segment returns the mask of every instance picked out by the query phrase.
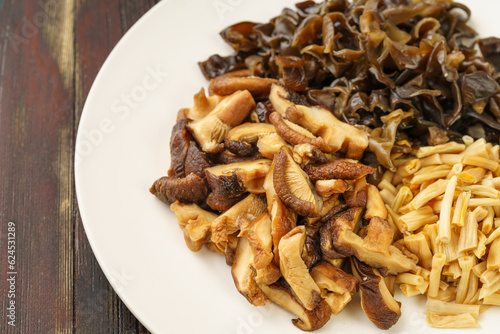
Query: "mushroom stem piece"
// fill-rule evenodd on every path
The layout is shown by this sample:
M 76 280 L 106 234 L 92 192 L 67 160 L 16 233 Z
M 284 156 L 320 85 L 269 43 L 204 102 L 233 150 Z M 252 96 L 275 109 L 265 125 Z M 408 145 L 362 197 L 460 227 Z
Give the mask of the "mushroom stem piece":
M 332 313 L 338 315 L 351 300 L 353 295 L 357 292 L 359 282 L 357 278 L 351 275 L 346 273 L 340 269 L 325 261 L 321 261 L 315 265 L 311 271 L 311 275 L 322 291 L 322 296 L 332 309 Z
M 343 151 L 348 158 L 360 159 L 369 142 L 367 134 L 362 130 L 339 120 L 326 108 L 319 106 L 307 107 L 309 106 L 301 105 L 299 101 L 292 101 L 293 97 L 286 87 L 280 84 L 273 84 L 269 97 L 275 110 L 283 117 L 289 121 L 301 126 L 314 135 L 320 137 L 329 145 L 332 152 Z
M 219 165 L 205 169 L 208 184 L 217 197 L 228 198 L 237 197 L 248 191 L 249 192 L 257 194 L 266 192 L 263 187 L 264 180 L 270 168 L 271 160 L 263 159 L 258 160 L 233 163 L 225 165 Z
M 305 308 L 309 310 L 313 310 L 317 306 L 321 299 L 321 291 L 309 273 L 309 271 L 301 256 L 306 237 L 305 226 L 301 225 L 296 227 L 281 239 L 279 246 L 280 258 L 280 266 L 283 276 L 290 285 L 295 295 Z
M 416 262 L 406 256 L 397 248 L 391 244 L 393 239 L 394 232 L 386 221 L 379 217 L 373 217 L 368 225 L 366 237 L 362 238 L 352 231 L 352 224 L 344 218 L 340 217 L 335 220 L 333 231 L 333 247 L 340 253 L 348 256 L 353 255 L 358 259 L 376 268 L 386 271 L 390 274 L 395 275 L 402 272 L 416 272 L 417 269 Z
M 208 240 L 210 236 L 211 228 L 211 224 L 218 216 L 202 209 L 195 204 L 187 204 L 176 201 L 170 205 L 171 210 L 175 213 L 179 226 L 183 229 L 186 244 L 191 251 L 195 252 L 199 251 Z
M 219 95 L 228 95 L 240 90 L 248 90 L 255 99 L 266 99 L 269 95 L 272 85 L 279 82 L 277 80 L 268 78 L 252 77 L 253 76 L 243 77 L 234 77 L 220 76 L 211 80 L 210 84 L 210 88 L 213 93 Z
M 295 315 L 299 319 L 293 319 L 292 322 L 298 328 L 305 331 L 312 331 L 322 328 L 330 318 L 332 313 L 328 304 L 321 298 L 315 309 L 311 310 L 307 310 L 294 296 L 289 284 L 282 278 L 275 283 L 270 285 L 259 284 L 260 288 L 268 298 L 277 304 Z
M 238 239 L 238 243 L 231 271 L 234 282 L 237 289 L 250 303 L 256 306 L 261 306 L 269 302 L 268 298 L 265 295 L 254 280 L 255 274 L 252 269 L 253 261 L 254 257 L 252 253 L 252 249 L 247 238 L 241 237 Z
M 352 258 L 352 265 L 353 271 L 360 281 L 359 289 L 362 307 L 365 313 L 372 322 L 380 329 L 389 329 L 396 323 L 401 315 L 401 311 L 400 307 L 401 303 L 396 301 L 385 284 L 385 280 L 378 270 L 371 267 L 364 263 Z
M 203 201 L 207 195 L 207 189 L 205 180 L 193 173 L 192 173 L 184 178 L 179 178 L 163 177 L 155 181 L 150 190 L 151 193 L 156 196 L 165 203 L 170 204 L 178 200 L 179 201 L 187 203 L 195 203 Z
M 266 204 L 258 195 L 250 194 L 214 220 L 211 227 L 212 229 L 211 241 L 218 245 L 223 249 L 225 249 L 227 242 L 227 236 L 240 230 L 240 220 L 237 219 L 240 214 L 249 214 L 254 219 L 262 215 L 266 210 Z
M 209 114 L 202 118 L 188 124 L 188 127 L 204 152 L 212 153 L 216 153 L 223 150 L 223 146 L 222 142 L 230 130 L 241 123 L 255 107 L 255 102 L 248 91 L 238 91 L 223 99 Z

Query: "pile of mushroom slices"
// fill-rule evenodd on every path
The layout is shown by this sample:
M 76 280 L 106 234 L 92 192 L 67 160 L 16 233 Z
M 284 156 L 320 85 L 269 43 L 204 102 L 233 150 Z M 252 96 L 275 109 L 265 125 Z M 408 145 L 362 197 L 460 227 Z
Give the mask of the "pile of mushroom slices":
M 199 251 L 203 245 L 225 256 L 227 264 L 232 266 L 232 275 L 237 289 L 250 303 L 257 306 L 274 302 L 294 314 L 293 324 L 304 331 L 320 329 L 335 314 L 339 314 L 355 293 L 360 292 L 361 305 L 369 319 L 380 329 L 389 329 L 401 316 L 400 303 L 393 298 L 395 274 L 417 271 L 418 258 L 400 244 L 393 244 L 395 227 L 388 224 L 386 208 L 377 188 L 366 181 L 366 177 L 376 169 L 358 162 L 368 145 L 368 137 L 363 130 L 340 121 L 325 107 L 307 105 L 303 99 L 275 80 L 251 77 L 224 77 L 212 80 L 210 88 L 214 95 L 207 97 L 203 89 L 195 95 L 193 108 L 180 110 L 171 136 L 171 167 L 167 175 L 155 181 L 150 191 L 172 208 L 183 231 L 187 246 L 193 251 Z

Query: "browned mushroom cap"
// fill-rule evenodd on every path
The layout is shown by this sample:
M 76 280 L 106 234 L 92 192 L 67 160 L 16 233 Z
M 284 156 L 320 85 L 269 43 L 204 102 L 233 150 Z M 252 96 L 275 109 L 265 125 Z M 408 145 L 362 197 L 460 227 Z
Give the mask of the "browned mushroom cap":
M 277 85 L 273 85 L 269 96 L 274 108 L 281 116 L 294 123 L 301 126 L 314 135 L 320 137 L 329 145 L 332 152 L 343 151 L 348 158 L 359 159 L 368 145 L 368 137 L 364 131 L 351 125 L 338 120 L 329 110 L 321 106 L 316 106 L 310 107 L 298 104 L 290 100 L 291 94 L 283 86 Z
M 256 147 L 251 143 L 243 141 L 228 141 L 226 136 L 226 138 L 224 141 L 224 147 L 229 151 L 239 156 L 245 157 L 254 155 L 257 151 Z
M 366 207 L 367 203 L 368 191 L 368 185 L 365 177 L 357 179 L 354 183 L 353 189 L 345 192 L 343 195 L 345 201 L 348 206 L 355 207 Z
M 170 209 L 174 212 L 179 225 L 183 231 L 186 244 L 191 251 L 198 252 L 209 238 L 211 229 L 211 224 L 217 217 L 217 215 L 204 210 L 195 204 L 186 204 L 176 201 L 170 205 Z
M 287 147 L 282 147 L 275 156 L 275 167 L 273 173 L 273 178 L 274 188 L 277 194 L 283 203 L 302 216 L 313 217 L 319 216 L 321 212 L 323 204 L 321 197 L 317 194 L 304 171 L 294 161 L 292 157 L 292 151 Z
M 215 153 L 220 152 L 223 148 L 222 142 L 230 130 L 241 123 L 255 106 L 255 102 L 248 91 L 238 91 L 223 99 L 209 114 L 202 118 L 187 124 L 203 151 L 210 153 Z
M 336 194 L 326 199 L 323 199 L 323 206 L 322 211 L 319 217 L 308 217 L 307 219 L 307 223 L 305 224 L 311 225 L 322 225 L 329 220 L 328 216 L 332 214 L 332 210 L 336 207 L 340 206 L 344 206 L 345 207 L 336 212 L 337 213 L 346 209 L 346 206 L 341 203 L 337 194 Z M 317 224 L 317 222 L 321 223 Z M 322 218 L 327 217 L 324 219 Z
M 168 204 L 170 204 L 178 200 L 179 201 L 187 203 L 195 203 L 203 201 L 207 195 L 206 181 L 193 173 L 184 178 L 179 178 L 163 177 L 155 181 L 150 190 L 151 193 L 156 196 L 162 201 Z
M 339 204 L 331 209 L 328 213 L 323 216 L 318 225 L 323 224 L 320 230 L 320 246 L 324 259 L 330 262 L 337 259 L 342 259 L 346 257 L 346 255 L 339 253 L 334 247 L 334 232 L 336 219 L 343 216 L 347 221 L 351 223 L 352 229 L 355 233 L 359 230 L 359 226 L 361 225 L 361 221 L 363 209 L 359 207 L 351 208 L 347 209 L 347 205 Z
M 258 152 L 255 153 L 251 156 L 240 156 L 233 153 L 228 150 L 224 150 L 224 151 L 214 154 L 211 155 L 211 159 L 214 164 L 229 164 L 239 162 L 241 162 L 259 160 L 264 158 L 264 156 Z
M 198 93 L 193 96 L 194 103 L 192 107 L 187 110 L 186 114 L 187 118 L 193 120 L 197 120 L 202 118 L 209 114 L 225 97 L 219 95 L 215 95 L 208 97 L 205 94 L 204 88 L 202 88 Z
M 309 176 L 312 182 L 315 182 L 319 180 L 339 179 L 346 180 L 355 180 L 360 178 L 366 175 L 371 174 L 377 169 L 360 163 L 356 163 L 338 160 L 337 160 L 324 164 L 313 164 L 307 165 L 304 169 Z
M 254 280 L 253 278 L 255 274 L 252 269 L 253 259 L 252 249 L 248 240 L 243 237 L 238 238 L 238 243 L 231 271 L 234 282 L 237 289 L 250 303 L 256 306 L 261 306 L 269 302 L 269 300 L 262 291 Z
M 186 129 L 186 127 L 189 121 L 187 118 L 176 123 L 173 127 L 170 142 L 170 146 L 171 164 L 169 172 L 169 176 L 180 178 L 185 176 L 185 162 L 188 151 L 189 146 L 192 140 L 192 138 Z
M 269 121 L 269 114 L 274 110 L 270 101 L 268 100 L 267 100 L 263 102 L 258 102 L 254 111 L 250 114 L 250 118 L 252 122 L 259 123 L 268 123 Z
M 338 315 L 351 300 L 353 295 L 357 292 L 359 282 L 357 278 L 349 274 L 325 261 L 318 262 L 311 271 L 311 276 L 320 288 L 322 292 L 322 296 L 332 309 L 332 313 Z
M 319 236 L 320 226 L 312 224 L 307 224 L 307 219 L 304 224 L 306 236 L 304 245 L 301 256 L 307 268 L 311 268 L 320 260 L 322 256 L 320 247 Z
M 324 152 L 330 152 L 331 150 L 330 146 L 320 137 L 317 137 L 313 134 L 304 128 L 289 121 L 284 119 L 278 112 L 272 112 L 269 117 L 270 121 L 275 127 L 278 134 L 287 142 L 293 145 L 306 144 L 310 144 L 317 147 Z
M 274 79 L 255 77 L 224 76 L 220 76 L 211 80 L 210 85 L 210 89 L 214 94 L 221 95 L 229 95 L 239 90 L 248 90 L 256 100 L 268 99 L 272 84 L 280 82 Z
M 229 197 L 219 196 L 216 192 L 212 192 L 207 196 L 206 200 L 206 204 L 212 209 L 221 212 L 227 211 L 228 210 L 233 206 L 242 200 L 248 195 L 247 193 L 243 193 L 239 196 L 233 197 Z
M 261 216 L 266 210 L 266 204 L 258 195 L 251 194 L 236 204 L 213 221 L 211 226 L 212 230 L 211 241 L 216 244 L 220 244 L 222 249 L 225 249 L 227 241 L 227 235 L 237 232 L 240 228 L 239 222 L 237 218 L 241 214 L 249 214 L 254 218 Z
M 194 141 L 190 141 L 184 165 L 185 175 L 190 175 L 188 174 L 193 173 L 202 178 L 205 179 L 205 168 L 211 167 L 211 163 L 207 157 L 205 153 L 200 150 Z
M 217 197 L 226 198 L 231 198 L 240 196 L 244 193 L 249 192 L 258 194 L 266 192 L 263 187 L 264 180 L 270 168 L 271 160 L 263 159 L 253 161 L 241 162 L 223 165 L 219 165 L 205 169 L 206 176 L 213 193 L 215 193 Z
M 389 329 L 397 322 L 401 315 L 400 303 L 396 301 L 385 284 L 385 281 L 379 271 L 356 259 L 352 259 L 352 264 L 353 271 L 360 281 L 359 288 L 362 308 L 370 320 L 380 329 Z
M 276 129 L 272 124 L 262 123 L 244 123 L 230 130 L 225 139 L 225 147 L 233 153 L 243 156 L 249 156 L 255 153 L 255 148 L 252 144 L 256 144 L 261 137 L 276 133 Z
M 319 288 L 312 278 L 307 267 L 304 262 L 301 256 L 306 237 L 305 226 L 301 225 L 296 227 L 287 234 L 281 238 L 279 245 L 280 259 L 280 267 L 283 276 L 290 285 L 296 297 L 307 310 L 312 310 L 317 306 L 321 299 Z
M 316 308 L 312 310 L 308 310 L 295 298 L 291 288 L 287 282 L 282 278 L 275 283 L 271 285 L 258 284 L 259 286 L 266 296 L 271 300 L 283 308 L 294 314 L 299 319 L 293 319 L 292 322 L 298 328 L 305 331 L 313 331 L 321 328 L 327 323 L 331 316 L 332 312 L 328 304 L 321 298 Z
M 380 217 L 375 217 L 371 219 L 366 230 L 366 237 L 362 238 L 352 231 L 352 224 L 346 218 L 340 217 L 335 220 L 333 231 L 333 246 L 339 253 L 349 256 L 354 255 L 355 257 L 373 267 L 386 271 L 390 274 L 395 275 L 402 272 L 415 272 L 417 268 L 415 262 L 406 256 L 397 248 L 391 244 L 393 239 L 393 231 L 388 223 Z
M 330 217 L 334 220 L 338 218 L 343 218 L 347 220 L 349 222 L 352 229 L 354 233 L 358 233 L 360 229 L 362 224 L 362 220 L 364 209 L 363 207 L 351 207 L 347 209 L 340 211 L 334 215 Z
M 171 165 L 167 175 L 174 178 L 182 178 L 191 173 L 195 174 L 202 178 L 205 178 L 204 169 L 212 165 L 206 156 L 197 146 L 192 137 L 187 130 L 188 119 L 183 119 L 175 124 L 173 128 L 170 143 Z

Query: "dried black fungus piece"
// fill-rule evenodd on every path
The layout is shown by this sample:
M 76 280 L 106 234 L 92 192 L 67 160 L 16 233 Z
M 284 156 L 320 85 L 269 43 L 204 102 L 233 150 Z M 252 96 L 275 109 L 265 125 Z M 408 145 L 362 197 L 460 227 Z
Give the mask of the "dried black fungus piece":
M 394 165 L 390 156 L 392 151 L 393 151 L 396 140 L 398 127 L 405 118 L 413 117 L 413 111 L 404 112 L 400 109 L 399 109 L 387 115 L 382 117 L 383 126 L 375 129 L 369 133 L 369 146 L 371 151 L 375 153 L 379 162 L 385 167 L 395 172 L 396 167 Z
M 245 21 L 233 25 L 225 29 L 220 33 L 225 42 L 229 44 L 236 52 L 242 51 L 246 52 L 251 51 L 258 48 L 257 43 L 256 35 L 253 29 L 257 24 L 252 22 Z
M 413 2 L 405 0 L 375 0 L 363 1 L 329 0 L 321 2 L 307 1 L 296 4 L 295 10 L 287 9 L 266 23 L 241 22 L 225 29 L 221 34 L 236 52 L 228 57 L 213 56 L 201 64 L 204 74 L 211 78 L 224 73 L 246 67 L 249 71 L 263 77 L 280 80 L 288 89 L 305 95 L 310 104 L 324 106 L 345 122 L 362 125 L 372 130 L 383 125 L 382 117 L 399 108 L 406 112 L 413 109 L 413 116 L 405 120 L 405 126 L 397 128 L 411 143 L 424 144 L 431 138 L 429 127 L 436 127 L 452 140 L 460 139 L 470 126 L 482 128 L 487 140 L 493 140 L 500 136 L 497 126 L 500 122 L 500 100 L 498 92 L 500 61 L 500 39 L 493 37 L 477 40 L 475 31 L 467 25 L 471 11 L 462 4 L 444 0 Z M 391 153 L 393 145 L 385 148 L 387 155 Z M 492 125 L 484 124 L 492 119 Z
M 301 92 L 306 90 L 308 84 L 305 67 L 305 63 L 303 59 L 297 57 L 291 56 L 286 56 L 284 57 L 277 57 L 277 63 L 280 72 L 280 76 L 287 87 L 292 90 Z
M 478 71 L 469 74 L 465 74 L 462 79 L 462 92 L 463 102 L 471 105 L 478 102 L 487 100 L 493 96 L 499 91 L 499 87 L 495 80 L 483 71 Z
M 489 61 L 494 65 L 496 72 L 500 71 L 500 38 L 494 37 L 487 38 L 478 40 L 478 44 L 480 48 L 482 55 Z

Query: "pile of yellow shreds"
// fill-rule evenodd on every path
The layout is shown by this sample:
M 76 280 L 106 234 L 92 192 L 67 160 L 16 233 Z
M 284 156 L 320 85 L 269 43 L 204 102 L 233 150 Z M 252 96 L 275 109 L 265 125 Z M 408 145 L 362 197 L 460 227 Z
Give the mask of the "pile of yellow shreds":
M 500 167 L 499 162 L 500 146 L 488 143 L 483 139 L 475 140 L 465 135 L 462 144 L 451 142 L 437 146 L 421 147 L 410 156 L 393 156 L 393 161 L 397 168 L 396 172 L 387 171 L 378 186 L 389 213 L 388 221 L 394 227 L 396 243 L 402 243 L 419 258 L 417 273 L 403 273 L 398 275 L 396 280 L 405 296 L 427 295 L 426 313 L 428 322 L 431 326 L 449 328 L 478 327 L 478 316 L 486 305 L 500 305 Z

